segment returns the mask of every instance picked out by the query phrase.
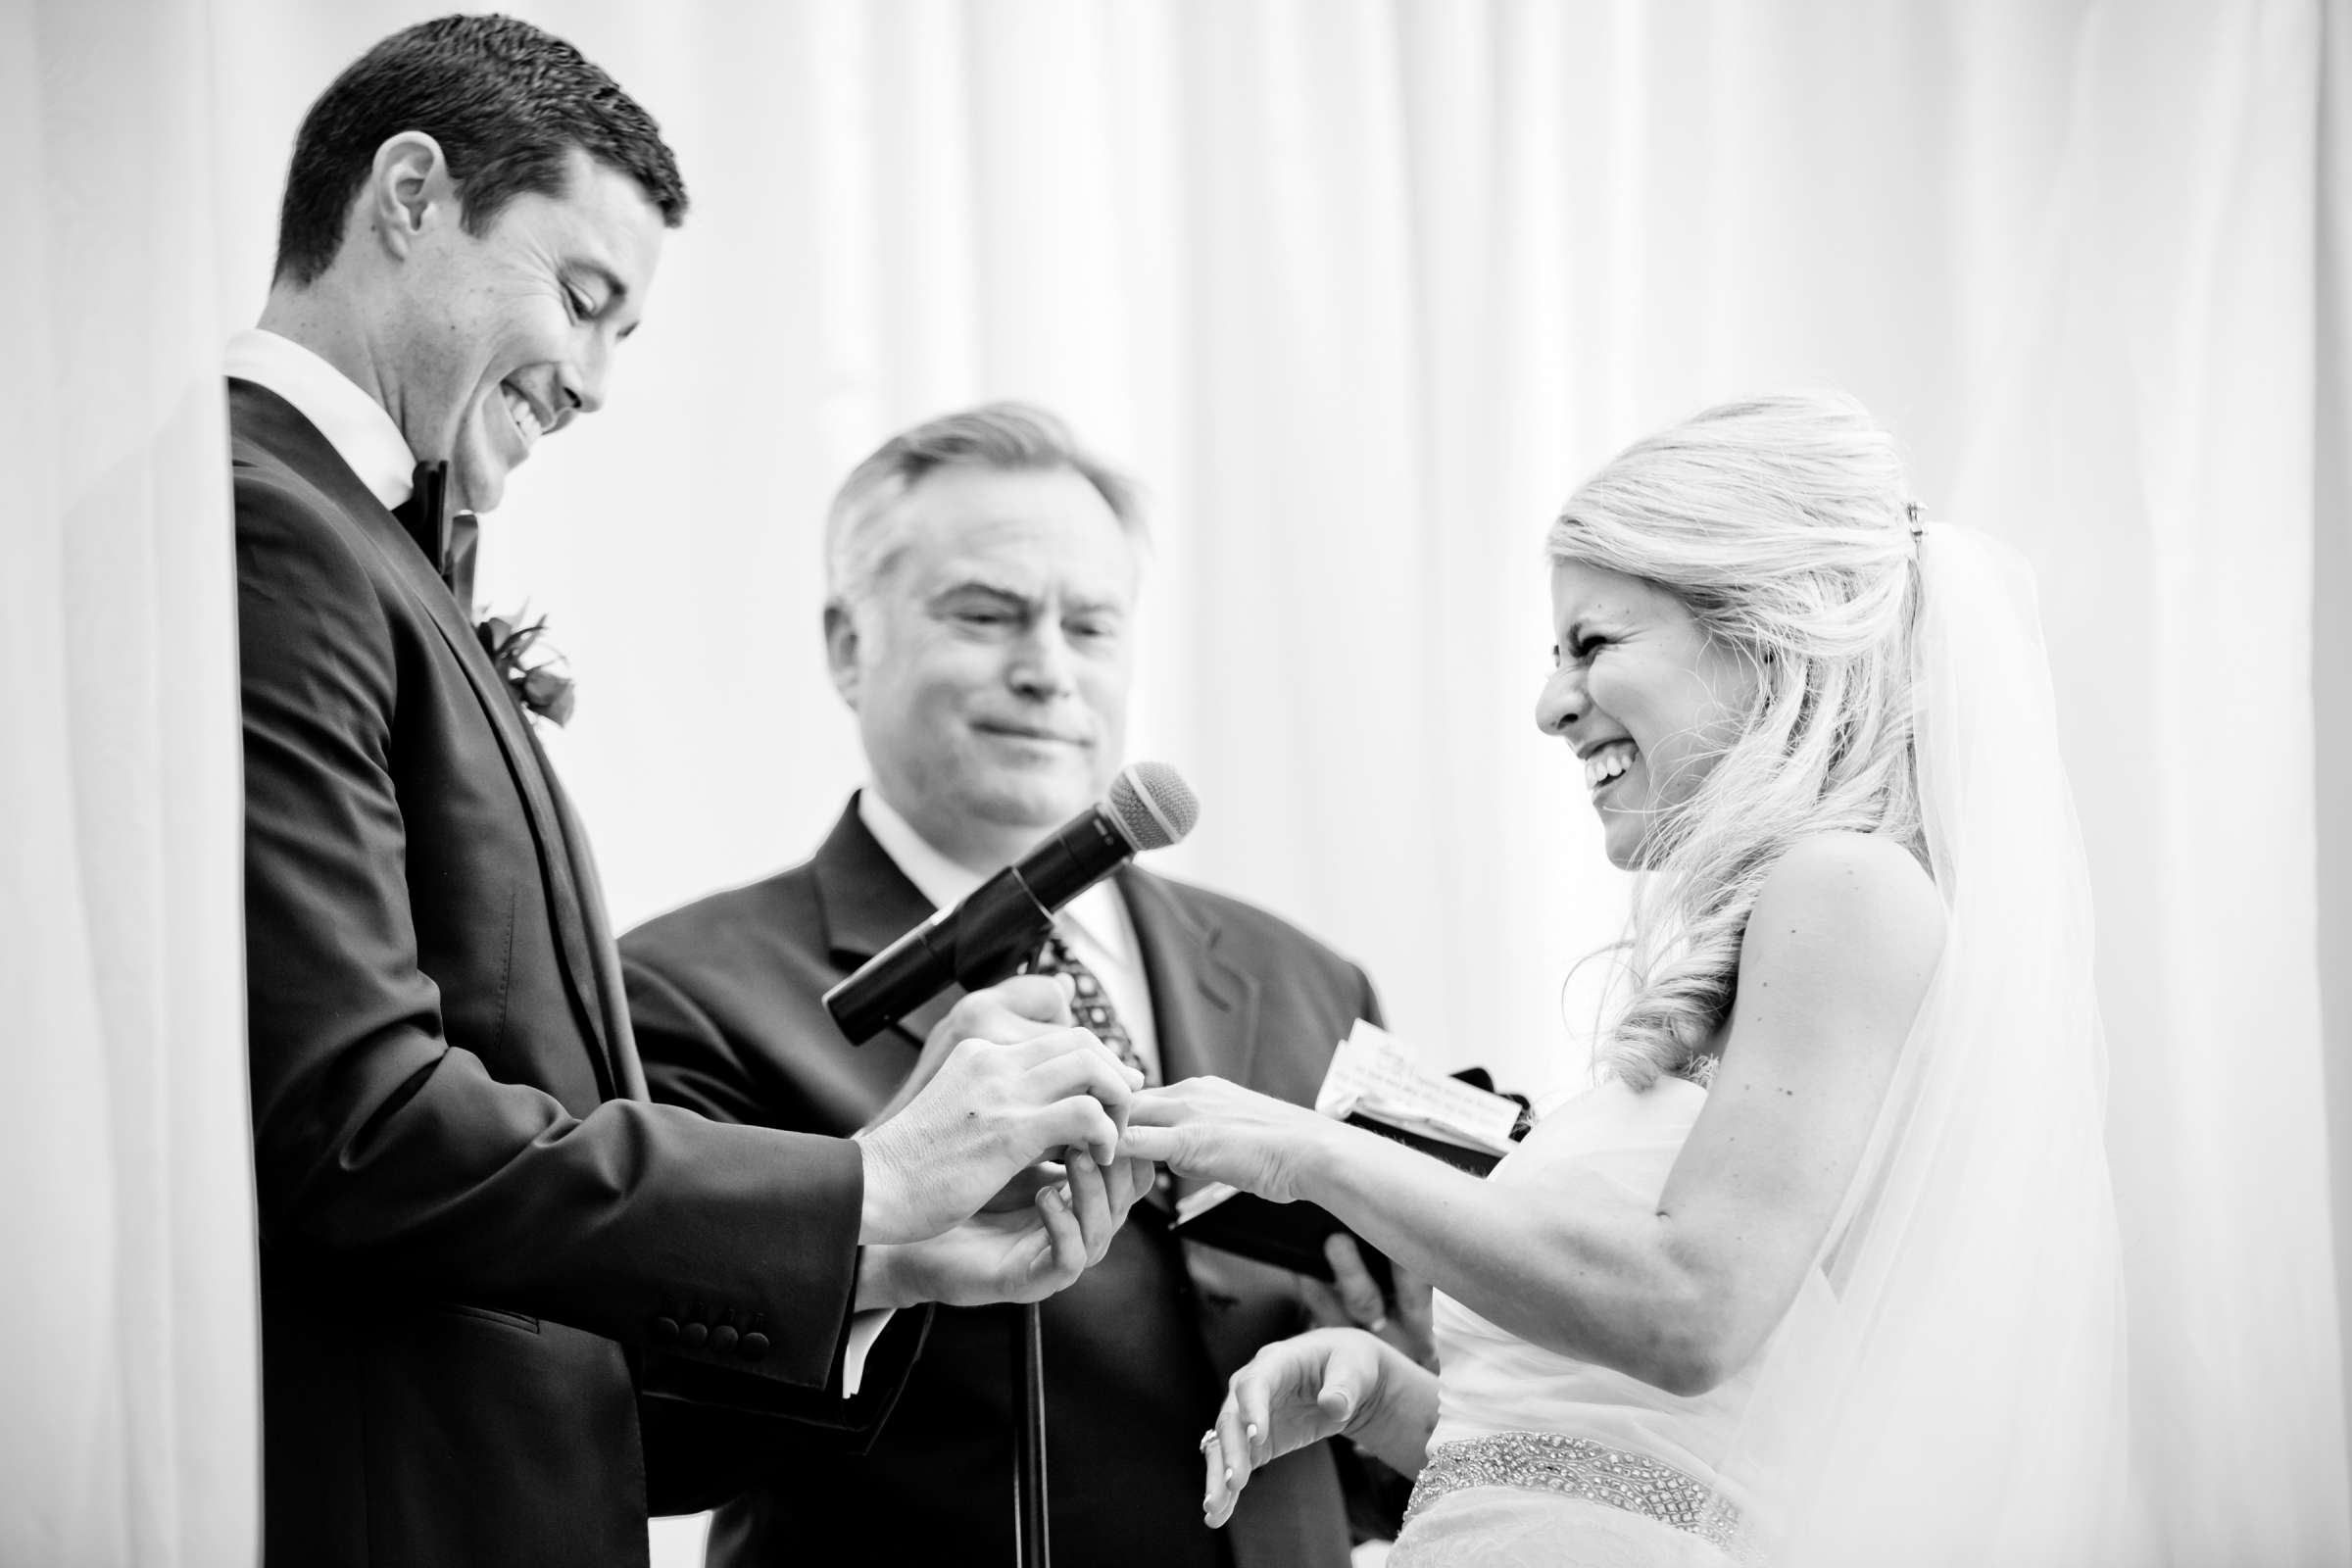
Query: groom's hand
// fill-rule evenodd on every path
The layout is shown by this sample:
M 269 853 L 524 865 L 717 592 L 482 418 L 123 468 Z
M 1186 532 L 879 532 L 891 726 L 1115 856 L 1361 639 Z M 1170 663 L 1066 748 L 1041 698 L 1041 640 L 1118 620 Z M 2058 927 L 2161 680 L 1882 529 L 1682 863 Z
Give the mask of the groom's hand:
M 1011 1044 L 1054 1028 L 1074 1026 L 1076 1020 L 1070 1009 L 1072 983 L 1066 975 L 1045 976 L 1017 976 L 965 997 L 929 1032 L 915 1065 L 867 1124 L 870 1129 L 898 1115 L 928 1086 L 959 1043 L 974 1037 Z
M 866 1180 L 859 1240 L 868 1244 L 922 1241 L 972 1215 L 1022 1169 L 1065 1147 L 1085 1148 L 1099 1165 L 1113 1166 L 1126 1106 L 1142 1080 L 1087 1030 L 1050 1027 L 1053 1016 L 1066 1017 L 1066 992 L 1057 980 L 1027 975 L 964 998 L 942 1027 L 973 1030 L 949 1051 L 931 1081 L 898 1114 L 858 1133 Z

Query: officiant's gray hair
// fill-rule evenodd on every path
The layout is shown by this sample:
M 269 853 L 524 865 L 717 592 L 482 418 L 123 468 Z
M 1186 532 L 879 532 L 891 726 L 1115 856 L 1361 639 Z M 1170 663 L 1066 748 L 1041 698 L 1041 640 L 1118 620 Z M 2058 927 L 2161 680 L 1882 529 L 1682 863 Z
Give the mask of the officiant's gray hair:
M 1631 998 L 1602 1041 L 1598 1064 L 1639 1089 L 1691 1058 L 1729 1014 L 1747 917 L 1765 878 L 1795 841 L 1830 830 L 1887 835 L 1916 848 L 1921 823 L 1913 755 L 1912 640 L 1921 595 L 1910 491 L 1896 443 L 1851 396 L 1821 390 L 1722 405 L 1628 448 L 1576 492 L 1546 535 L 1550 560 L 1598 567 L 1660 585 L 1687 606 L 1707 632 L 1752 662 L 1757 696 L 1695 793 L 1647 827 L 1627 950 Z
M 1140 545 L 1146 537 L 1138 491 L 1131 479 L 1081 445 L 1065 422 L 1052 412 L 1023 402 L 1000 401 L 942 416 L 891 437 L 850 472 L 829 508 L 825 549 L 828 604 L 850 609 L 866 602 L 905 542 L 893 519 L 896 502 L 926 474 L 943 467 L 965 466 L 1004 471 L 1074 471 L 1092 485 L 1132 539 Z

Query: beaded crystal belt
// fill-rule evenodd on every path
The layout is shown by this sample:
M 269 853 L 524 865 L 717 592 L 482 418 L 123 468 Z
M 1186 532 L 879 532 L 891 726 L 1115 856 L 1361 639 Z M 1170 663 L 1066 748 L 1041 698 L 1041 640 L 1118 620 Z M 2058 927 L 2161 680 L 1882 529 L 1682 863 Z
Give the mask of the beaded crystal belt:
M 1688 1532 L 1737 1556 L 1740 1555 L 1740 1511 L 1704 1484 L 1660 1461 L 1586 1439 L 1551 1433 L 1513 1432 L 1443 1444 L 1433 1447 L 1415 1485 L 1404 1517 L 1408 1523 L 1444 1495 L 1473 1487 L 1505 1486 L 1548 1491 L 1624 1509 Z

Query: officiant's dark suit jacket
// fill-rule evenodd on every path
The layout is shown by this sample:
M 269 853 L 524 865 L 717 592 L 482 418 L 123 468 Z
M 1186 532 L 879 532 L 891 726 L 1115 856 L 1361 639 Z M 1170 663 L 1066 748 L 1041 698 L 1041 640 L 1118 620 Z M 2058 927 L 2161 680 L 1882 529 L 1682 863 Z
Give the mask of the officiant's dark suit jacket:
M 311 424 L 271 391 L 229 382 L 244 722 L 250 1057 L 262 1268 L 266 1548 L 271 1568 L 352 1564 L 630 1564 L 647 1557 L 638 1361 L 662 1364 L 682 1390 L 717 1391 L 854 1433 L 870 1427 L 897 1382 L 885 1354 L 867 1372 L 874 1396 L 838 1399 L 838 1346 L 853 1295 L 861 1176 L 857 1151 L 841 1142 L 724 1124 L 647 1101 L 587 847 L 525 720 L 425 555 Z
M 1256 1472 L 1223 1533 L 1202 1526 L 1200 1435 L 1213 1417 L 1228 1378 L 1263 1344 L 1308 1328 L 1297 1276 L 1171 1239 L 1160 1207 L 1138 1202 L 1103 1262 L 1044 1304 L 1053 1552 L 1057 1563 L 1237 1564 L 1239 1568 L 1337 1568 L 1348 1560 L 1348 1525 L 1332 1453 L 1320 1444 Z M 934 911 L 872 837 L 852 805 L 809 863 L 692 905 L 628 933 L 621 945 L 631 1007 L 655 1097 L 735 1122 L 841 1133 L 866 1123 L 915 1064 L 921 1042 L 952 1000 L 944 997 L 884 1037 L 855 1049 L 831 1028 L 819 998 L 831 984 Z M 792 1445 L 764 1455 L 752 1490 L 718 1511 L 708 1560 L 734 1567 L 848 1562 L 998 1562 L 1011 1560 L 1012 1307 L 941 1308 L 891 1420 L 862 1457 Z M 1249 905 L 1128 867 L 1118 877 L 1144 959 L 1165 1077 L 1215 1074 L 1298 1102 L 1312 1103 L 1334 1045 L 1377 1004 L 1364 973 L 1295 928 Z

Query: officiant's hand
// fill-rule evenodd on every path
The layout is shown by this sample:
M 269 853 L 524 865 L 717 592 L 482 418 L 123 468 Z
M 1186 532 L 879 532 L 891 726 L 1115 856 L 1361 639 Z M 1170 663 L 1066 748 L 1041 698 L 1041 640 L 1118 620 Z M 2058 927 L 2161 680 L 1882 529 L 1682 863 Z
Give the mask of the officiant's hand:
M 1138 1094 L 1130 1104 L 1120 1150 L 1125 1154 L 1163 1162 L 1186 1177 L 1219 1181 L 1279 1202 L 1298 1199 L 1298 1177 L 1342 1124 L 1313 1111 L 1214 1077 L 1197 1077 Z
M 1429 1281 L 1391 1262 L 1391 1290 L 1386 1295 L 1365 1265 L 1354 1238 L 1342 1229 L 1325 1238 L 1324 1254 L 1334 1273 L 1332 1285 L 1309 1277 L 1301 1282 L 1309 1315 L 1318 1326 L 1357 1326 L 1381 1338 L 1420 1365 L 1434 1369 L 1436 1362 L 1432 1322 L 1433 1291 Z
M 1118 1130 L 1141 1078 L 1087 1030 L 1050 1027 L 1049 1018 L 1066 1011 L 1066 993 L 1055 979 L 1029 975 L 964 998 L 945 1025 L 973 1031 L 953 1047 L 929 1083 L 898 1115 L 857 1134 L 865 1169 L 859 1240 L 870 1245 L 924 1240 L 974 1214 L 1019 1171 L 1066 1146 L 1084 1147 L 1102 1166 L 1116 1163 Z
M 1264 1347 L 1230 1382 L 1228 1394 L 1201 1445 L 1205 1465 L 1203 1518 L 1212 1528 L 1224 1524 L 1254 1470 L 1279 1456 L 1331 1437 L 1343 1434 L 1403 1475 L 1418 1474 L 1437 1419 L 1437 1377 L 1378 1338 L 1358 1329 L 1320 1329 Z
M 867 1248 L 860 1266 L 858 1307 L 901 1306 L 925 1301 L 961 1305 L 1039 1300 L 1068 1286 L 1088 1267 L 1101 1260 L 1134 1200 L 1149 1188 L 1152 1168 L 1143 1161 L 1120 1160 L 1105 1170 L 1085 1150 L 1070 1150 L 1062 1165 L 1041 1165 L 1032 1198 L 1016 1206 L 988 1208 L 924 1241 Z

